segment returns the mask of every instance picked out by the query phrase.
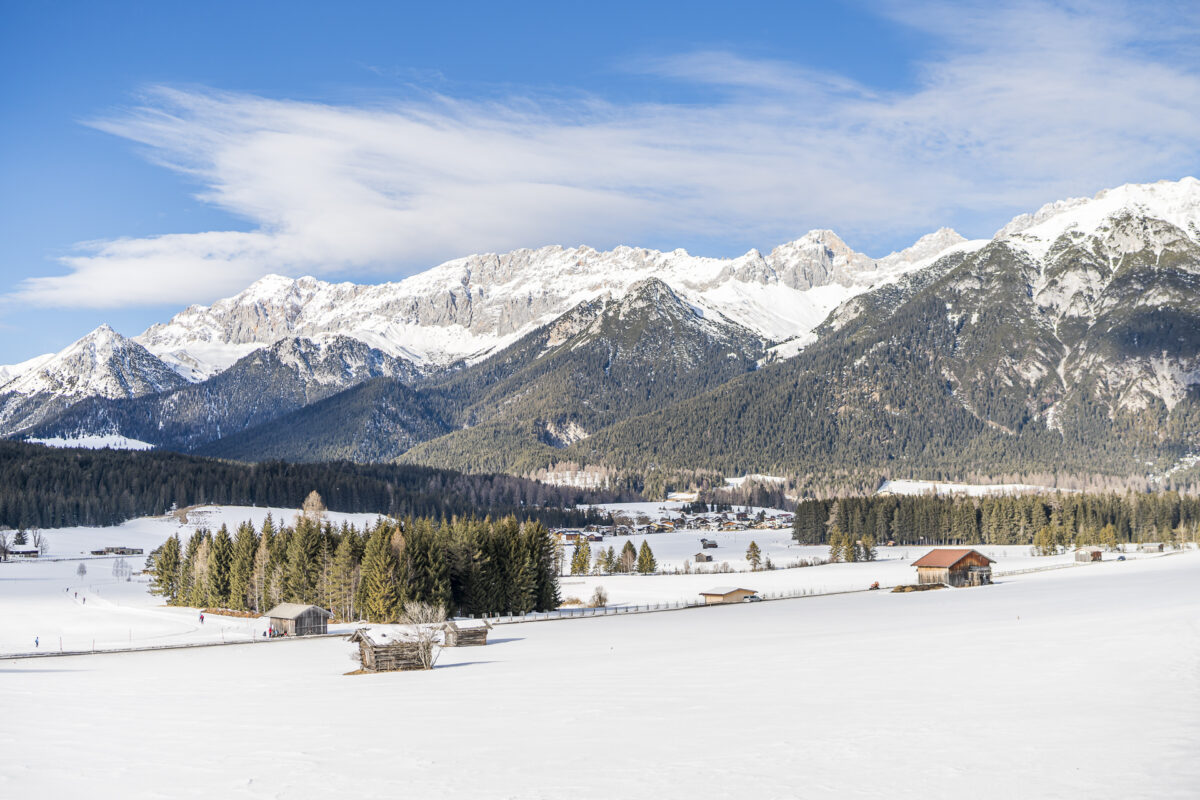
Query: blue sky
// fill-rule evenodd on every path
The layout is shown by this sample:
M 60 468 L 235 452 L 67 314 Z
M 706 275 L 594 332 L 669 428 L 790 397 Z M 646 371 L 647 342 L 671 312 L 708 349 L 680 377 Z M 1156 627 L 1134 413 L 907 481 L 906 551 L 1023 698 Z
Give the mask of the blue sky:
M 1015 213 L 1124 182 L 1177 178 L 1197 172 L 1200 120 L 1196 12 L 1186 3 L 596 3 L 9 3 L 0 12 L 0 108 L 0 364 L 59 349 L 103 321 L 132 336 L 187 304 L 228 296 L 269 271 L 370 282 L 398 279 L 456 255 L 547 244 L 638 245 L 727 257 L 780 244 L 813 228 L 833 228 L 855 248 L 879 256 L 945 224 L 971 237 L 989 236 Z

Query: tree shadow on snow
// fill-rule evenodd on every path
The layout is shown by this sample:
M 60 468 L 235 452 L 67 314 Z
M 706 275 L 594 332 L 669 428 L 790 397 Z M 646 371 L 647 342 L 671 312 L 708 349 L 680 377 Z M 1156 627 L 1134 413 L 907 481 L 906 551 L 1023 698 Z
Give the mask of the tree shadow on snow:
M 439 670 L 452 668 L 465 667 L 469 666 L 496 663 L 495 661 L 489 660 L 479 660 L 477 661 L 471 661 L 448 664 L 439 664 L 435 665 L 434 669 Z

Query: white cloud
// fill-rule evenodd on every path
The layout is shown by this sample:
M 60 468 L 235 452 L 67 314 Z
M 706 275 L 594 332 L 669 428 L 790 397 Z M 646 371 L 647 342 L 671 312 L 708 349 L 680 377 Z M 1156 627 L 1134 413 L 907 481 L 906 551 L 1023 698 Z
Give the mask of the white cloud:
M 251 221 L 252 232 L 209 232 L 87 243 L 65 260 L 66 274 L 26 279 L 10 298 L 37 305 L 91 307 L 199 301 L 235 291 L 266 272 L 402 276 L 456 255 L 554 243 L 634 244 L 704 237 L 759 244 L 785 241 L 812 227 L 833 227 L 855 243 L 936 226 L 969 212 L 1007 213 L 1122 182 L 1181 176 L 1196 169 L 1200 138 L 1200 83 L 1183 40 L 1159 32 L 1167 23 L 1112 6 L 1021 4 L 1009 7 L 907 4 L 888 7 L 893 18 L 934 38 L 936 55 L 920 65 L 918 84 L 906 91 L 881 92 L 839 75 L 719 52 L 696 52 L 629 65 L 663 79 L 709 86 L 717 98 L 705 104 L 616 104 L 592 97 L 564 101 L 531 95 L 486 102 L 443 97 L 371 107 L 323 105 L 204 90 L 151 89 L 140 107 L 95 122 L 95 126 L 145 146 L 157 162 L 192 175 L 206 187 L 202 199 Z M 1195 18 L 1173 20 L 1176 29 L 1195 30 Z

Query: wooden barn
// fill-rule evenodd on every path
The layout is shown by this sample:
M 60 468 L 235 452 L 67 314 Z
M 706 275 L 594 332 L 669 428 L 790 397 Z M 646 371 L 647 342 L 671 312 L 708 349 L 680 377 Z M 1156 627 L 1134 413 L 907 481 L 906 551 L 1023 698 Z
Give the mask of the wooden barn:
M 707 563 L 713 561 L 713 555 L 702 552 L 699 552 L 694 555 L 694 559 L 696 563 Z
M 702 546 L 702 549 L 714 548 L 718 548 L 718 543 L 714 540 L 710 540 L 706 538 L 701 538 L 700 542 Z
M 373 639 L 366 629 L 360 629 L 349 637 L 349 642 L 358 644 L 361 666 L 364 671 L 388 671 L 422 670 L 427 660 L 422 658 L 421 647 L 432 648 L 432 643 L 428 642 L 423 644 L 415 640 L 399 639 L 388 639 L 386 634 L 381 634 L 380 640 Z
M 746 597 L 757 594 L 755 590 L 737 587 L 717 587 L 700 593 L 705 605 L 713 604 L 739 603 L 744 601 Z
M 474 646 L 486 646 L 488 632 L 492 627 L 486 620 L 456 621 L 451 620 L 445 623 L 442 627 L 444 646 L 449 647 Z
M 1087 563 L 1098 562 L 1102 560 L 1103 550 L 1097 546 L 1084 546 L 1076 549 L 1075 554 L 1075 561 L 1079 563 Z
M 322 634 L 328 633 L 328 619 L 332 616 L 329 612 L 317 606 L 294 603 L 282 603 L 273 608 L 266 614 L 276 635 L 295 636 Z
M 934 549 L 913 563 L 918 571 L 918 584 L 942 584 L 953 587 L 977 586 L 991 584 L 991 559 L 972 549 Z
M 1162 543 L 1140 543 L 1137 548 L 1138 552 L 1159 553 L 1164 552 L 1164 547 Z

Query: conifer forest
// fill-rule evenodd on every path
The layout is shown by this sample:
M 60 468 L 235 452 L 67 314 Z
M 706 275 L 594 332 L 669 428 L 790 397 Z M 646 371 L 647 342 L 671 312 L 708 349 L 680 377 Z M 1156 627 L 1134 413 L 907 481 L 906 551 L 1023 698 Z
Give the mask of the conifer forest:
M 173 605 L 222 608 L 262 614 L 281 602 L 316 604 L 328 609 L 338 621 L 396 622 L 407 603 L 425 603 L 448 609 L 455 615 L 512 614 L 551 610 L 560 605 L 556 574 L 559 554 L 546 527 L 537 521 L 520 522 L 512 515 L 500 519 L 409 517 L 402 520 L 380 518 L 372 527 L 335 526 L 324 519 L 322 500 L 313 492 L 292 525 L 278 524 L 269 516 L 259 528 L 244 522 L 231 533 L 224 525 L 215 532 L 198 528 L 185 542 L 174 535 L 152 553 L 146 570 L 153 576 L 152 590 Z

